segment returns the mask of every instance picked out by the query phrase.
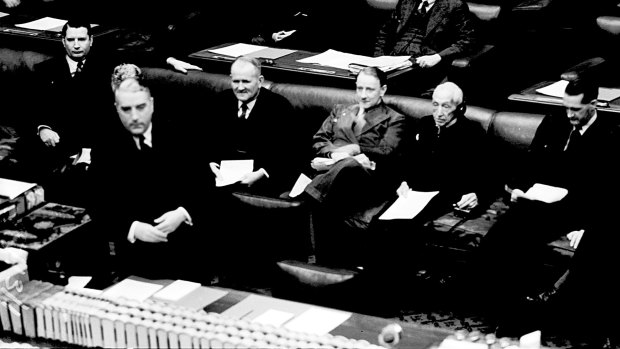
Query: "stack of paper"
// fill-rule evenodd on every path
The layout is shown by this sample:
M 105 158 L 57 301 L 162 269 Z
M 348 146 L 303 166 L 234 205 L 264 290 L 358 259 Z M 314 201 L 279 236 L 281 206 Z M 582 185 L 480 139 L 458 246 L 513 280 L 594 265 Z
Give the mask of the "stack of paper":
M 303 63 L 315 64 L 349 70 L 353 72 L 358 72 L 365 67 L 371 66 L 378 67 L 384 71 L 389 71 L 406 67 L 413 65 L 410 60 L 411 56 L 389 56 L 373 57 L 353 54 L 337 51 L 331 49 L 317 55 L 298 60 L 298 62 Z
M 564 96 L 564 92 L 569 82 L 565 80 L 560 80 L 549 85 L 536 89 L 536 92 L 546 95 L 560 98 Z M 616 99 L 620 97 L 620 89 L 616 88 L 610 88 L 600 87 L 599 90 L 598 100 L 606 102 L 609 102 Z

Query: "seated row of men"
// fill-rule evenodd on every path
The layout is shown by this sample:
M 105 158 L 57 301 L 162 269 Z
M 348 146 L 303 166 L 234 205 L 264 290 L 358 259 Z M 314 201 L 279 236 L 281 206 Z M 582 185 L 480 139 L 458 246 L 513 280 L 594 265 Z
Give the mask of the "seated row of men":
M 60 160 L 84 147 L 93 148 L 88 176 L 89 205 L 97 231 L 116 243 L 116 251 L 127 271 L 151 277 L 176 277 L 203 281 L 220 267 L 223 258 L 249 262 L 240 251 L 266 248 L 275 253 L 280 252 L 252 228 L 243 215 L 236 216 L 230 193 L 240 187 L 257 193 L 277 195 L 290 188 L 300 169 L 294 161 L 309 162 L 297 155 L 304 152 L 288 118 L 294 111 L 287 99 L 264 88 L 260 62 L 241 56 L 231 64 L 231 88 L 215 97 L 205 117 L 189 127 L 176 119 L 155 114 L 155 100 L 136 66 L 119 66 L 112 82 L 113 102 L 108 89 L 109 79 L 85 91 L 88 64 L 70 57 L 86 56 L 92 40 L 86 28 L 67 27 L 65 37 L 66 57 L 45 64 L 57 64 L 62 74 L 49 80 L 48 122 L 39 122 L 36 129 L 44 160 L 67 144 L 66 150 L 59 152 Z M 387 89 L 386 74 L 375 68 L 366 68 L 356 77 L 357 104 L 335 107 L 313 137 L 313 155 L 337 160 L 329 170 L 314 173 L 303 195 L 317 217 L 318 262 L 360 264 L 372 269 L 401 271 L 383 264 L 395 255 L 407 256 L 407 247 L 416 244 L 415 233 L 423 223 L 456 207 L 469 210 L 490 201 L 488 162 L 483 157 L 487 147 L 481 127 L 464 117 L 463 91 L 451 82 L 438 85 L 433 94 L 433 113 L 414 125 L 382 101 Z M 619 139 L 615 127 L 596 113 L 597 86 L 585 80 L 570 82 L 563 97 L 567 115 L 552 115 L 544 119 L 531 146 L 532 167 L 514 170 L 519 180 L 510 186 L 516 204 L 507 216 L 490 231 L 482 245 L 478 270 L 489 270 L 483 275 L 495 277 L 510 271 L 512 275 L 529 275 L 536 271 L 539 246 L 566 233 L 577 250 L 572 284 L 601 285 L 610 266 L 608 249 L 615 244 L 614 228 L 609 219 L 616 205 L 602 205 L 614 194 L 616 171 L 608 156 L 617 155 Z M 407 195 L 408 189 L 440 192 L 414 220 L 384 223 L 375 219 L 396 194 Z M 221 160 L 254 159 L 254 168 L 234 186 L 215 188 Z M 550 204 L 533 201 L 523 194 L 533 182 L 565 187 L 570 194 L 558 202 Z M 387 234 L 401 243 L 384 255 L 368 248 Z M 594 287 L 603 297 L 587 292 L 591 300 L 612 302 L 614 287 Z M 523 290 L 513 287 L 493 296 L 514 298 L 532 289 L 522 282 Z M 520 257 L 524 250 L 530 252 L 527 261 Z M 114 106 L 118 118 L 110 117 Z

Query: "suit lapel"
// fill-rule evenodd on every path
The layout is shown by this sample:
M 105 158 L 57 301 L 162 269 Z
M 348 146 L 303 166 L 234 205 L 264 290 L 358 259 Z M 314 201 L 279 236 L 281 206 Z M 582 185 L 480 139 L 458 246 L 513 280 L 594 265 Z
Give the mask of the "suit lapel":
M 366 114 L 365 119 L 366 119 L 366 123 L 362 129 L 360 135 L 361 135 L 370 130 L 390 117 L 386 110 L 384 105 L 379 105 Z
M 415 6 L 417 2 L 416 0 L 404 0 L 400 8 L 399 13 L 399 23 L 396 32 L 399 33 L 405 28 L 408 21 L 411 15 L 416 11 Z
M 448 5 L 448 3 L 444 1 L 440 0 L 436 0 L 433 6 L 430 10 L 429 19 L 426 30 L 426 37 L 428 37 L 430 32 L 434 30 L 443 19 L 443 17 L 446 12 L 445 10 Z

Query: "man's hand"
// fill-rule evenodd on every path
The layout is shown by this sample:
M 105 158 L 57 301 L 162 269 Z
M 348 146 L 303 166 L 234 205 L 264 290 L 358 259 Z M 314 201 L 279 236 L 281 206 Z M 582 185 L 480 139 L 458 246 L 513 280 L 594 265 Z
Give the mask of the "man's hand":
M 141 222 L 135 222 L 134 237 L 138 240 L 145 242 L 152 243 L 156 243 L 167 242 L 167 234 L 159 230 L 155 227 L 149 224 Z
M 216 162 L 212 162 L 208 164 L 212 172 L 215 176 L 218 179 L 222 179 L 222 174 L 221 176 L 220 168 L 219 164 L 215 163 Z
M 365 168 L 372 170 L 374 170 L 376 166 L 376 164 L 372 161 L 364 154 L 359 154 L 353 157 L 353 158 L 360 164 Z
M 345 153 L 351 156 L 354 156 L 361 153 L 360 145 L 356 144 L 348 144 L 343 146 L 342 146 L 335 149 L 332 153 L 332 158 L 334 158 L 334 153 Z
M 442 58 L 439 54 L 435 54 L 431 55 L 427 55 L 419 57 L 416 58 L 416 62 L 420 67 L 425 68 L 430 68 L 436 65 L 440 62 Z
M 407 183 L 406 181 L 403 181 L 396 191 L 399 197 L 407 198 L 410 188 Z
M 158 225 L 154 227 L 164 233 L 169 234 L 175 231 L 187 218 L 180 208 L 176 210 L 169 211 L 165 213 L 153 221 Z
M 478 199 L 476 193 L 470 193 L 463 195 L 460 201 L 455 204 L 458 209 L 470 210 L 474 208 L 478 205 Z
M 57 143 L 61 142 L 58 133 L 48 128 L 42 128 L 39 132 L 39 136 L 45 145 L 48 146 L 55 147 Z
M 185 74 L 190 70 L 195 70 L 202 71 L 202 68 L 199 67 L 172 57 L 170 57 L 165 61 L 170 65 L 176 70 Z
M 18 6 L 20 4 L 21 0 L 3 0 L 7 8 L 10 8 Z
M 519 189 L 513 189 L 511 193 L 511 202 L 516 202 L 520 199 L 523 198 L 527 198 L 527 197 L 523 191 Z
M 264 172 L 259 170 L 260 171 L 257 171 L 251 172 L 245 175 L 241 178 L 240 183 L 243 184 L 247 185 L 249 187 L 251 186 L 265 176 Z
M 567 236 L 570 241 L 569 240 L 569 245 L 574 248 L 577 249 L 578 246 L 581 240 L 584 233 L 584 229 L 580 229 L 582 230 L 573 231 L 567 234 Z
M 294 30 L 290 30 L 292 31 L 284 31 L 274 32 L 272 35 L 272 39 L 275 41 L 273 42 L 278 42 L 286 38 L 291 35 L 296 31 Z

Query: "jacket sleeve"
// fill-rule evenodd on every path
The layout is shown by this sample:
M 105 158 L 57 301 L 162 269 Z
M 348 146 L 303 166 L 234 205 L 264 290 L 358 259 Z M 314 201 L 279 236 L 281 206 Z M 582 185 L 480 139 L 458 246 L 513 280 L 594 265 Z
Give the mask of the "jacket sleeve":
M 439 55 L 444 59 L 452 60 L 458 56 L 470 53 L 476 45 L 476 38 L 475 21 L 466 3 L 462 2 L 454 8 L 450 21 L 455 27 L 450 33 L 455 36 L 454 41 L 447 47 L 439 52 Z
M 329 157 L 329 153 L 335 149 L 336 147 L 332 142 L 334 135 L 334 127 L 337 122 L 337 116 L 340 112 L 342 106 L 337 106 L 333 108 L 330 114 L 324 121 L 320 128 L 317 132 L 313 137 L 313 149 L 316 156 L 323 157 Z
M 389 55 L 388 46 L 390 42 L 394 40 L 394 36 L 399 23 L 399 16 L 401 9 L 401 5 L 402 1 L 399 2 L 395 10 L 393 10 L 387 19 L 383 24 L 376 35 L 374 47 L 374 56 L 377 57 L 378 56 Z

